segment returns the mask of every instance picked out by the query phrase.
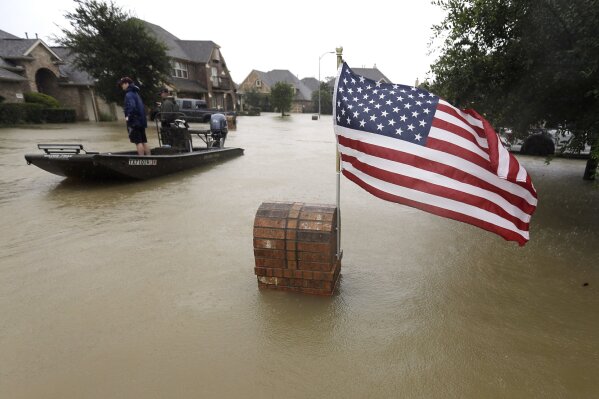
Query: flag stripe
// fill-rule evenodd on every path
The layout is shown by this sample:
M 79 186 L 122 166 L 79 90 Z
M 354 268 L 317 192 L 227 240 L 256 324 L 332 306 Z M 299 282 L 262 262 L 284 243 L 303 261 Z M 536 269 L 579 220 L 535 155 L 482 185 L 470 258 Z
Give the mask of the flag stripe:
M 467 150 L 463 148 L 448 142 L 444 141 L 437 140 L 433 138 L 429 138 L 429 140 L 427 143 L 427 147 L 434 150 L 455 156 L 477 165 L 481 168 L 492 171 L 489 166 L 489 161 L 485 161 L 485 160 L 473 155 L 472 153 Z
M 485 137 L 484 132 L 484 127 L 482 121 L 463 111 L 455 107 L 449 103 L 442 99 L 439 99 L 439 107 L 442 109 L 446 109 L 443 107 L 446 107 L 454 112 L 456 116 L 457 116 L 463 120 L 469 125 L 479 131 L 481 137 Z
M 529 239 L 528 231 L 522 231 L 510 225 L 503 219 L 492 213 L 473 206 L 465 205 L 449 199 L 428 202 L 430 195 L 405 188 L 394 186 L 388 183 L 382 182 L 361 172 L 356 170 L 350 165 L 343 163 L 343 174 L 370 193 L 378 197 L 389 201 L 402 203 L 435 214 L 463 222 L 468 223 L 495 233 L 508 240 L 516 241 L 522 245 Z
M 487 184 L 491 187 L 495 187 L 494 192 L 502 192 L 512 195 L 519 200 L 524 200 L 529 204 L 536 207 L 537 201 L 535 192 L 531 193 L 527 188 L 502 179 L 498 179 L 488 168 L 481 167 L 460 157 L 440 152 L 436 150 L 383 136 L 366 133 L 339 126 L 335 126 L 340 144 L 360 150 L 360 146 L 373 145 L 362 152 L 367 152 L 374 155 L 401 162 L 406 155 L 412 155 L 418 157 L 413 164 L 434 172 L 435 163 L 439 166 L 452 169 L 446 174 L 456 176 L 456 179 L 464 179 L 469 176 L 476 179 L 472 184 Z M 350 144 L 349 140 L 353 140 L 354 144 Z
M 475 143 L 482 149 L 488 149 L 489 147 L 488 141 L 486 137 L 481 137 L 481 133 L 477 132 L 474 127 L 469 125 L 460 117 L 456 116 L 454 110 L 439 105 L 435 114 L 435 118 L 433 121 L 433 126 L 439 127 L 454 132 Z M 447 128 L 449 124 L 451 127 Z
M 454 183 L 461 183 L 484 190 L 489 196 L 494 195 L 501 197 L 504 201 L 512 206 L 516 206 L 525 214 L 529 215 L 535 210 L 534 206 L 523 202 L 521 197 L 500 189 L 496 186 L 478 178 L 458 169 L 450 168 L 441 163 L 428 160 L 418 156 L 372 145 L 349 139 L 339 136 L 339 149 L 342 155 L 352 156 L 362 160 L 363 158 L 362 154 L 378 158 L 384 161 L 395 162 L 398 168 L 404 167 L 404 165 L 416 167 L 424 171 L 443 176 L 447 179 L 449 188 Z M 398 170 L 394 172 L 403 174 L 404 170 Z M 393 165 L 389 162 L 388 166 Z
M 515 205 L 499 193 L 492 190 L 495 187 L 482 184 L 472 184 L 461 179 L 456 179 L 455 176 L 448 176 L 440 172 L 438 167 L 434 170 L 430 170 L 418 167 L 417 162 L 413 164 L 414 157 L 411 159 L 403 159 L 399 161 L 390 160 L 373 154 L 365 153 L 350 147 L 345 147 L 340 143 L 339 149 L 342 155 L 342 158 L 356 166 L 353 160 L 374 167 L 381 171 L 386 171 L 398 176 L 404 176 L 458 191 L 472 195 L 491 202 L 500 207 L 511 215 L 525 222 L 530 222 L 530 214 L 522 210 L 519 206 Z M 529 207 L 529 211 L 535 208 Z M 491 190 L 486 189 L 488 186 Z
M 437 119 L 433 119 L 433 128 L 432 126 L 428 136 L 460 146 L 477 155 L 487 162 L 489 162 L 489 156 L 487 152 L 475 142 L 468 138 L 464 138 L 461 134 L 457 134 L 458 130 L 452 130 L 453 126 L 447 123 L 437 123 Z
M 402 174 L 395 173 L 383 168 L 388 165 L 363 155 L 360 159 L 346 155 L 342 155 L 342 160 L 365 174 L 395 185 L 405 187 L 444 198 L 448 198 L 492 212 L 507 220 L 520 230 L 527 230 L 529 225 L 530 215 L 524 213 L 504 200 L 500 196 L 472 186 L 458 182 L 440 175 L 422 171 L 418 172 L 417 168 L 404 165 L 396 166 L 402 168 Z

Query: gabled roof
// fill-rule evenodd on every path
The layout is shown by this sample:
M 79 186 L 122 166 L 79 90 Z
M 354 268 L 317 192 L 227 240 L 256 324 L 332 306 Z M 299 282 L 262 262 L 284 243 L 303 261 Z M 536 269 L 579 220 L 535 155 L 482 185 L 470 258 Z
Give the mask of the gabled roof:
M 211 41 L 191 41 L 183 40 L 178 42 L 180 46 L 185 52 L 188 56 L 190 61 L 201 63 L 206 63 L 210 62 L 211 58 L 214 48 L 220 47 L 215 43 Z
M 31 51 L 39 45 L 43 46 L 53 56 L 59 61 L 61 61 L 60 57 L 40 39 L 32 39 L 10 38 L 2 38 L 0 41 L 0 57 L 7 58 L 14 58 L 21 59 L 30 57 Z
M 18 39 L 18 37 L 2 30 L 0 30 L 0 39 Z
M 311 96 L 312 92 L 307 86 L 288 70 L 277 70 L 279 69 L 266 72 L 255 70 L 253 71 L 259 76 L 262 81 L 272 88 L 276 83 L 280 82 L 284 82 L 290 84 L 297 89 L 296 95 L 296 99 L 301 100 L 311 100 Z
M 182 40 L 172 34 L 161 27 L 143 20 L 138 20 L 143 23 L 150 33 L 165 44 L 167 48 L 167 55 L 172 58 L 184 60 L 192 62 L 203 63 L 209 63 L 214 48 L 220 48 L 217 44 L 211 41 L 189 40 Z
M 63 61 L 58 66 L 60 77 L 59 84 L 64 85 L 94 85 L 94 80 L 87 73 L 75 67 L 72 56 L 69 49 L 65 47 L 49 47 L 40 39 L 23 39 L 13 35 L 4 31 L 0 31 L 0 79 L 6 81 L 13 81 L 18 82 L 25 81 L 28 79 L 16 73 L 24 69 L 12 62 L 12 60 L 25 59 L 34 59 L 30 54 L 37 46 L 43 46 L 51 55 L 56 61 Z
M 357 74 L 373 80 L 379 83 L 382 79 L 383 80 L 387 83 L 391 83 L 391 81 L 375 66 L 372 68 L 352 68 L 353 71 Z
M 357 74 L 373 80 L 377 82 L 384 80 L 384 82 L 389 83 L 393 83 L 375 66 L 372 68 L 351 68 Z M 332 78 L 326 82 L 329 87 L 333 88 L 335 83 L 335 78 Z
M 74 62 L 74 53 L 73 55 L 68 47 L 52 47 L 53 51 L 60 56 L 60 58 L 64 60 L 64 64 L 59 65 L 60 78 L 61 78 L 60 84 L 67 85 L 94 85 L 94 79 L 86 72 L 75 67 Z
M 311 77 L 307 77 L 309 78 L 305 78 L 301 79 L 301 82 L 313 92 L 313 91 L 317 91 L 319 87 L 319 84 L 318 79 Z
M 27 79 L 15 73 L 0 67 L 0 80 L 5 81 L 10 81 L 17 82 L 26 81 Z
M 10 58 L 19 57 L 17 58 L 25 57 L 25 53 L 29 51 L 34 44 L 39 39 L 31 39 L 9 38 L 4 39 L 0 40 L 0 57 L 6 58 Z

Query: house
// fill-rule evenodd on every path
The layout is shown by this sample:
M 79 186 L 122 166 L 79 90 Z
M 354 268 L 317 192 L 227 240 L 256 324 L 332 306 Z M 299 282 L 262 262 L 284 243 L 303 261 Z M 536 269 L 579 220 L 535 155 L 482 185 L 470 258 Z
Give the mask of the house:
M 50 47 L 40 39 L 20 38 L 7 32 L 0 30 L 0 95 L 6 102 L 24 102 L 24 93 L 33 92 L 40 92 L 56 98 L 64 108 L 75 108 L 78 120 L 99 121 L 102 114 L 121 117 L 122 111 L 114 104 L 108 104 L 94 92 L 94 79 L 86 73 L 76 68 L 73 62 L 74 56 L 66 47 Z M 171 75 L 165 83 L 179 97 L 187 97 L 205 100 L 209 106 L 229 111 L 236 109 L 236 89 L 218 45 L 211 41 L 181 40 L 157 25 L 143 21 L 148 31 L 167 45 L 167 54 L 171 59 L 172 68 Z
M 27 38 L 23 39 L 4 31 L 0 30 L 0 94 L 6 102 L 24 102 L 24 93 L 33 92 L 44 93 L 56 98 L 63 107 L 76 109 L 77 120 L 98 120 L 100 112 L 110 113 L 114 114 L 116 106 L 108 104 L 95 94 L 93 87 L 94 83 L 92 78 L 85 73 L 76 69 L 71 63 L 72 58 L 66 48 L 49 46 L 39 38 L 31 39 Z
M 189 40 L 181 40 L 161 27 L 145 21 L 141 21 L 150 33 L 167 46 L 167 54 L 171 59 L 171 75 L 165 83 L 171 90 L 175 92 L 177 97 L 202 99 L 211 107 L 231 111 L 236 109 L 237 100 L 236 87 L 231 77 L 224 58 L 218 45 L 211 41 Z
M 294 93 L 294 97 L 292 105 L 291 112 L 312 112 L 312 102 L 311 100 L 312 90 L 305 84 L 288 70 L 282 70 L 272 70 L 268 72 L 264 72 L 256 70 L 252 70 L 239 86 L 239 92 L 242 94 L 251 90 L 254 90 L 260 93 L 269 94 L 272 88 L 276 83 L 281 82 L 288 83 L 293 87 Z

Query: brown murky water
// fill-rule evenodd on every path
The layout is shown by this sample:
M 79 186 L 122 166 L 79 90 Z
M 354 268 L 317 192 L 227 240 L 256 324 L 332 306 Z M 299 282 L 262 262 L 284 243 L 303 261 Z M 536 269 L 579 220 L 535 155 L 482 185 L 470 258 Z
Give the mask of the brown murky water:
M 523 248 L 484 231 L 372 197 L 342 178 L 343 245 L 344 257 L 340 289 L 332 299 L 258 290 L 253 270 L 252 231 L 254 214 L 261 202 L 276 200 L 335 203 L 334 141 L 330 118 L 312 122 L 309 115 L 294 115 L 288 122 L 268 113 L 259 118 L 240 117 L 237 131 L 231 133 L 226 145 L 246 148 L 246 155 L 219 164 L 145 182 L 98 184 L 73 183 L 26 164 L 23 157 L 41 142 L 80 142 L 93 151 L 132 149 L 121 124 L 88 124 L 0 129 L 0 398 L 599 398 L 599 186 L 581 181 L 585 161 L 555 160 L 548 166 L 540 158 L 522 158 L 540 194 L 539 208 L 533 218 L 530 243 Z

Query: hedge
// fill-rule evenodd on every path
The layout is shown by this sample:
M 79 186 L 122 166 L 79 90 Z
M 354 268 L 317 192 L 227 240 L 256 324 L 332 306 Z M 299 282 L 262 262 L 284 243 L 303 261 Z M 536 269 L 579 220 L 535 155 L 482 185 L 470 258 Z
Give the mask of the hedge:
M 76 118 L 76 113 L 74 109 L 52 108 L 46 108 L 44 105 L 35 103 L 0 103 L 0 124 L 35 123 L 41 123 L 45 122 L 54 123 L 66 123 L 75 122 Z
M 24 93 L 25 102 L 30 103 L 35 103 L 44 105 L 45 108 L 57 108 L 61 106 L 58 100 L 51 96 L 42 93 L 34 92 Z

